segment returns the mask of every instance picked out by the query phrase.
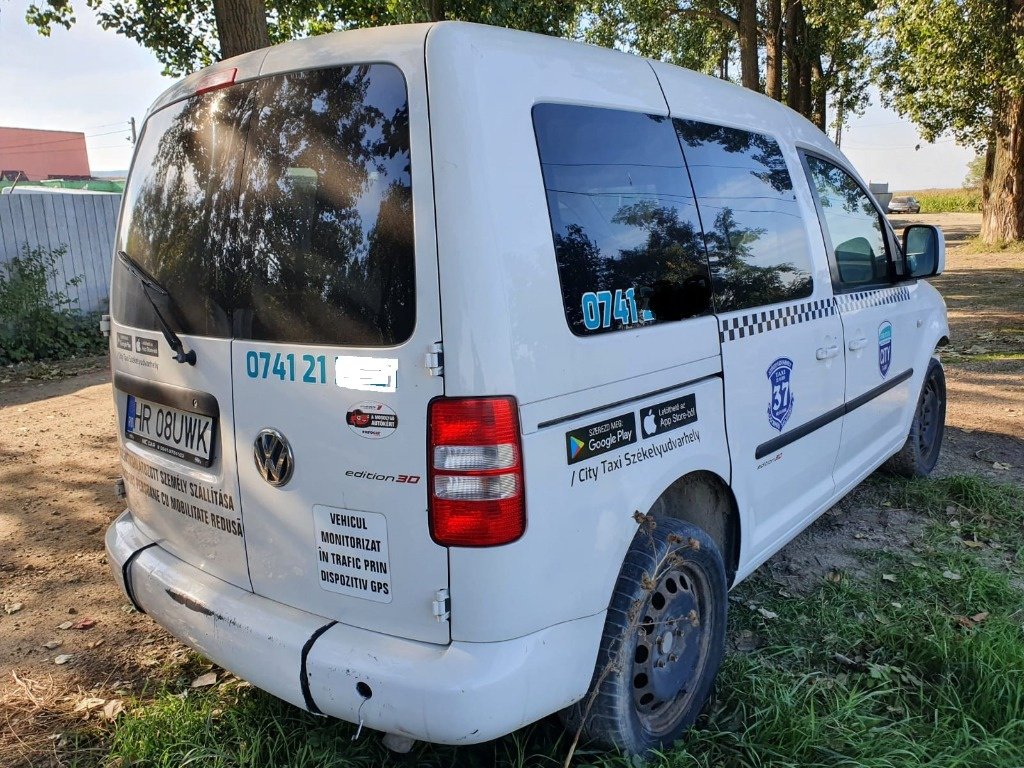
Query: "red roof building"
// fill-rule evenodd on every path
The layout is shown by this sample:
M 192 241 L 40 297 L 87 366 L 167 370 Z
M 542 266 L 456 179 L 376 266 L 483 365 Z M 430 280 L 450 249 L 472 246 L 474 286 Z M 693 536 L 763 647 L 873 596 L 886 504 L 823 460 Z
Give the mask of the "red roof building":
M 51 178 L 78 179 L 88 179 L 91 175 L 85 141 L 85 134 L 81 132 L 56 131 L 0 127 L 0 179 L 14 181 L 20 171 L 22 180 L 37 181 Z

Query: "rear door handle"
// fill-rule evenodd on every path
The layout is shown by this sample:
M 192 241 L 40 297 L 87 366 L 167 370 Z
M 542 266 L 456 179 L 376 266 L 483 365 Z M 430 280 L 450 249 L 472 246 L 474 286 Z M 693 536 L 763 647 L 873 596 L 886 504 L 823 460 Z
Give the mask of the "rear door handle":
M 839 348 L 836 344 L 828 347 L 818 348 L 816 351 L 816 359 L 823 360 L 837 356 L 839 352 Z
M 862 337 L 855 339 L 851 340 L 848 344 L 848 349 L 852 351 L 856 351 L 864 348 L 867 344 L 867 338 Z

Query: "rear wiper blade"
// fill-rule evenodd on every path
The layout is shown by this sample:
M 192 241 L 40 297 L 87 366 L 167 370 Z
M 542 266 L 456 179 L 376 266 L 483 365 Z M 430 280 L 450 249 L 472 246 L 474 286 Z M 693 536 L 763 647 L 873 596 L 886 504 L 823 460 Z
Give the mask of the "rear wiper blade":
M 196 364 L 196 354 L 194 350 L 185 351 L 182 341 L 172 329 L 160 311 L 157 302 L 150 293 L 151 290 L 163 297 L 170 298 L 169 292 L 154 279 L 133 259 L 124 250 L 117 250 L 117 256 L 125 267 L 139 282 L 142 287 L 143 293 L 153 309 L 165 339 L 170 347 L 175 353 L 174 359 L 180 363 Z

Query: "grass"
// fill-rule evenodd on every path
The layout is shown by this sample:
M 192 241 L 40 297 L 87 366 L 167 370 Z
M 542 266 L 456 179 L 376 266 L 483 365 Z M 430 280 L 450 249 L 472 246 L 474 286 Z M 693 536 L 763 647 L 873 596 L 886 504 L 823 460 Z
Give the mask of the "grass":
M 887 506 L 912 509 L 924 522 L 924 534 L 913 551 L 897 554 L 872 552 L 858 571 L 872 573 L 868 578 L 837 574 L 806 597 L 789 596 L 762 574 L 749 579 L 731 595 L 730 637 L 753 637 L 756 650 L 729 654 L 703 725 L 671 751 L 651 761 L 651 766 L 854 768 L 987 766 L 1013 768 L 1024 764 L 1024 489 L 967 475 L 923 481 L 871 480 L 868 494 L 882 495 Z M 376 734 L 366 732 L 354 743 L 354 726 L 306 714 L 236 680 L 200 692 L 187 687 L 190 672 L 169 683 L 157 697 L 133 705 L 109 735 L 109 752 L 101 765 L 293 768 L 403 764 L 422 766 L 560 766 L 570 743 L 552 718 L 485 745 L 457 748 L 418 744 L 408 758 L 389 757 Z M 573 765 L 629 766 L 633 763 L 619 756 L 581 748 L 573 759 Z M 752 605 L 766 609 L 774 618 L 747 608 Z

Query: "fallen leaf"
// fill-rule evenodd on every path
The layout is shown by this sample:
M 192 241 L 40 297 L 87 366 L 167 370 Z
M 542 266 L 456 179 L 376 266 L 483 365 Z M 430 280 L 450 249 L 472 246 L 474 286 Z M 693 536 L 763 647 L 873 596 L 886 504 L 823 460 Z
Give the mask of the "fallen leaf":
M 119 700 L 111 700 L 106 703 L 102 711 L 102 715 L 105 720 L 112 721 L 116 719 L 118 715 L 124 711 L 124 704 Z
M 75 622 L 67 621 L 58 625 L 58 629 L 63 630 L 67 630 L 71 628 Z
M 96 709 L 103 706 L 106 702 L 107 699 L 92 697 L 81 700 L 75 707 L 73 711 L 78 712 Z
M 911 564 L 912 566 L 917 568 L 921 568 L 925 567 L 925 563 L 921 561 L 912 561 Z
M 985 547 L 985 543 L 976 540 L 970 539 L 972 540 L 963 540 L 964 545 L 969 548 L 976 549 Z
M 104 644 L 105 640 L 101 638 L 89 644 L 88 647 L 92 649 L 96 648 Z
M 758 643 L 755 635 L 749 630 L 745 630 L 741 632 L 740 636 L 735 642 L 736 650 L 740 652 L 750 652 L 756 650 L 758 646 Z
M 977 623 L 981 623 L 990 616 L 989 612 L 981 612 L 972 616 L 971 620 Z
M 886 581 L 896 583 L 897 579 L 896 575 L 892 574 L 883 574 L 882 579 Z
M 898 609 L 902 609 L 903 605 L 899 602 L 891 602 L 890 605 L 894 608 Z
M 950 570 L 947 570 L 943 572 L 942 576 L 947 579 L 957 581 L 961 580 L 962 578 L 961 574 Z
M 756 609 L 760 615 L 767 620 L 772 620 L 778 618 L 778 614 L 762 607 Z
M 843 576 L 842 572 L 833 569 L 828 571 L 825 576 L 826 581 L 833 583 L 837 583 L 842 581 Z
M 70 628 L 74 630 L 88 630 L 96 625 L 96 620 L 89 618 L 83 618 L 73 624 Z
M 54 660 L 55 665 L 64 665 L 68 663 L 74 656 L 70 654 L 63 654 L 57 656 Z
M 954 528 L 955 529 L 959 529 L 961 525 L 960 521 L 958 520 L 954 519 L 949 522 L 950 527 Z
M 215 684 L 217 680 L 217 672 L 210 672 L 196 678 L 191 682 L 190 687 L 195 688 L 207 687 Z
M 16 602 L 14 603 L 10 603 L 4 604 L 4 609 L 6 614 L 11 615 L 20 611 L 23 609 L 23 603 Z
M 976 623 L 964 616 L 958 615 L 953 616 L 955 621 L 965 628 L 969 629 L 973 629 Z
M 53 650 L 59 647 L 63 644 L 61 640 L 51 640 L 43 645 L 44 648 L 48 650 Z

